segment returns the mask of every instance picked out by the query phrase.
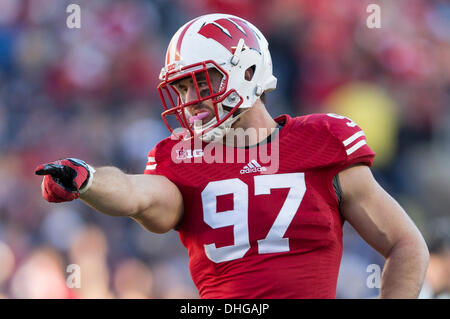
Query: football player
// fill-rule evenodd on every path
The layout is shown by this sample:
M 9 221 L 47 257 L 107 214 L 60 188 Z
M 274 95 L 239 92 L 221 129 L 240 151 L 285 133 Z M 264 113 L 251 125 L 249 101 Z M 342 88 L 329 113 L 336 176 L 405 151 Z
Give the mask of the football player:
M 368 145 L 363 131 L 350 119 L 334 114 L 313 114 L 294 118 L 288 115 L 272 118 L 265 108 L 265 94 L 275 89 L 277 80 L 272 73 L 272 64 L 267 41 L 261 32 L 249 22 L 235 16 L 223 14 L 210 14 L 193 19 L 180 28 L 170 41 L 158 88 L 164 108 L 162 118 L 173 134 L 159 143 L 148 153 L 148 163 L 143 174 L 129 175 L 114 167 L 92 167 L 81 160 L 70 158 L 38 166 L 35 174 L 44 175 L 41 194 L 49 202 L 63 202 L 79 198 L 98 211 L 113 216 L 125 216 L 134 219 L 151 232 L 164 233 L 175 228 L 188 251 L 190 272 L 202 298 L 335 298 L 337 281 L 343 246 L 342 229 L 344 221 L 348 221 L 366 242 L 386 258 L 380 292 L 380 298 L 416 298 L 421 288 L 428 262 L 428 250 L 421 234 L 402 208 L 375 180 L 370 169 L 375 155 Z M 275 169 L 268 169 L 267 158 L 263 158 L 261 148 L 270 148 L 270 159 Z M 232 156 L 220 161 L 220 150 Z M 246 162 L 236 160 L 236 153 L 243 155 Z M 237 134 L 238 129 L 246 135 Z

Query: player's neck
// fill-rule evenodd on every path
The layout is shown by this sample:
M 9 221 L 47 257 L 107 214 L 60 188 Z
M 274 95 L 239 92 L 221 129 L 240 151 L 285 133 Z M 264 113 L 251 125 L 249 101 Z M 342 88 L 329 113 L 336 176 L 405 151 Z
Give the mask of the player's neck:
M 277 126 L 276 122 L 270 115 L 262 102 L 257 99 L 257 102 L 237 120 L 230 131 L 225 137 L 223 141 L 223 144 L 234 147 L 246 147 L 256 145 L 264 140 L 273 133 Z

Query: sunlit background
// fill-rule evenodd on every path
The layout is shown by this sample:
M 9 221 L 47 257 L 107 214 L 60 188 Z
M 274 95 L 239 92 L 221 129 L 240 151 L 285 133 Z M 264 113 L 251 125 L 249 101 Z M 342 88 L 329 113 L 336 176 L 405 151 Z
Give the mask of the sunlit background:
M 41 197 L 41 178 L 34 175 L 34 169 L 38 164 L 66 157 L 78 157 L 95 166 L 114 165 L 129 173 L 143 173 L 148 151 L 169 133 L 159 117 L 162 110 L 156 87 L 170 36 L 184 23 L 201 14 L 217 12 L 235 14 L 252 22 L 264 33 L 269 41 L 278 88 L 268 95 L 267 108 L 273 117 L 283 113 L 295 115 L 332 111 L 351 118 L 365 130 L 369 145 L 378 153 L 372 170 L 378 181 L 405 209 L 423 233 L 432 253 L 422 298 L 450 297 L 450 2 L 443 0 L 398 0 L 392 1 L 330 0 L 179 0 L 64 1 L 60 0 L 0 0 L 0 296 L 6 298 L 199 298 L 188 271 L 187 254 L 175 231 L 162 235 L 151 234 L 131 220 L 100 215 L 79 201 L 55 205 L 48 203 Z M 372 265 L 383 267 L 384 259 L 363 241 L 349 225 L 344 225 L 344 251 L 338 285 L 337 298 L 374 298 L 378 293 Z M 68 29 L 66 8 L 71 2 L 81 6 L 81 29 Z M 381 29 L 368 29 L 366 8 L 372 2 L 381 6 Z M 77 264 L 81 271 L 81 288 L 69 288 L 66 282 L 71 273 L 66 267 Z

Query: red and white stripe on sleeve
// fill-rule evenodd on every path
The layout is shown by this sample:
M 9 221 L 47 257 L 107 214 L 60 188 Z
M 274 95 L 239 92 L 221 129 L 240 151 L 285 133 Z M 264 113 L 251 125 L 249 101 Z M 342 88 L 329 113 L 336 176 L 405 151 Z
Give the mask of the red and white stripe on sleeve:
M 333 135 L 338 138 L 343 145 L 347 156 L 346 160 L 348 164 L 355 163 L 360 161 L 365 162 L 369 165 L 372 164 L 375 154 L 367 143 L 364 131 L 354 122 L 350 118 L 328 112 L 328 117 L 329 127 Z
M 156 149 L 152 149 L 148 154 L 148 157 L 147 164 L 144 171 L 145 174 L 154 174 L 157 166 L 156 159 Z
M 345 145 L 347 155 L 350 155 L 365 145 L 367 145 L 364 132 L 361 130 L 350 136 L 350 137 L 343 141 L 344 147 Z

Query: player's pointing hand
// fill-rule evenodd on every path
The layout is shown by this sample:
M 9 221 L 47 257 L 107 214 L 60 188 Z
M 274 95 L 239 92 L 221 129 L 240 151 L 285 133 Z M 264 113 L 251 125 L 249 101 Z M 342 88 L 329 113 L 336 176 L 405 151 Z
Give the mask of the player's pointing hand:
M 81 160 L 73 158 L 68 158 L 50 163 L 40 165 L 36 167 L 35 174 L 44 176 L 41 186 L 42 191 L 42 195 L 48 202 L 60 202 L 71 201 L 78 198 L 79 196 L 89 188 L 92 183 L 93 177 L 94 169 Z

